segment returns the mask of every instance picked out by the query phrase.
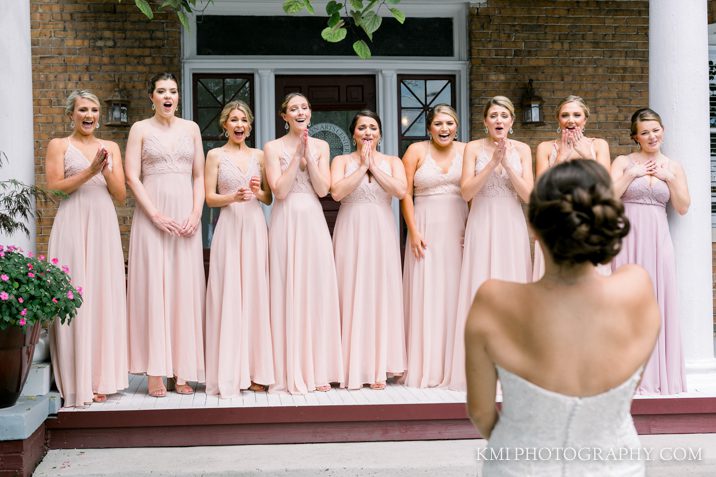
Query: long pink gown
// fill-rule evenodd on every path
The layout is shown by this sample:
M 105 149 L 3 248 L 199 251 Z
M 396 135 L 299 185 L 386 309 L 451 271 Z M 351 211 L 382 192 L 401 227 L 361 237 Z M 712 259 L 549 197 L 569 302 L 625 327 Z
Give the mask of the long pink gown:
M 424 388 L 438 386 L 445 378 L 445 363 L 447 358 L 452 355 L 457 313 L 457 305 L 463 249 L 462 244 L 468 212 L 467 203 L 461 198 L 460 185 L 462 165 L 462 155 L 457 153 L 445 174 L 428 153 L 413 177 L 414 216 L 416 227 L 427 245 L 424 257 L 418 260 L 406 246 L 403 282 L 408 364 L 405 380 L 405 385 Z
M 537 281 L 541 279 L 545 272 L 544 254 L 538 240 L 535 240 L 534 247 L 534 255 L 532 279 L 533 281 Z M 555 140 L 548 160 L 549 167 L 552 167 L 556 162 L 558 152 L 557 147 L 557 143 Z M 611 274 L 611 264 L 601 264 L 596 267 L 598 272 L 602 275 L 607 276 Z M 592 157 L 596 157 L 596 153 L 592 139 L 591 146 Z
M 399 238 L 391 206 L 392 196 L 384 190 L 374 178 L 370 181 L 367 173 L 356 188 L 342 200 L 335 226 L 333 240 L 341 314 L 343 355 L 345 370 L 345 381 L 341 384 L 351 389 L 361 388 L 364 384 L 385 383 L 388 376 L 402 375 L 406 368 L 406 361 Z M 348 161 L 345 173 L 347 178 L 359 168 L 355 161 Z M 391 174 L 390 164 L 385 158 L 379 167 L 387 174 Z
M 642 380 L 637 390 L 638 394 L 676 394 L 687 390 L 681 339 L 680 321 L 678 315 L 675 257 L 666 214 L 666 205 L 670 199 L 670 192 L 666 183 L 655 177 L 643 176 L 633 180 L 622 196 L 626 215 L 631 224 L 630 232 L 623 240 L 622 249 L 612 262 L 614 271 L 624 264 L 637 264 L 645 268 L 651 277 L 661 314 L 661 328 L 655 348 L 645 368 Z
M 112 394 L 128 386 L 124 261 L 117 216 L 104 176 L 99 172 L 60 203 L 49 239 L 48 256 L 69 267 L 73 284 L 83 288 L 83 303 L 71 324 L 61 325 L 58 319 L 52 323 L 50 336 L 52 366 L 57 385 L 66 406 L 81 406 L 92 402 L 93 393 Z M 89 167 L 90 162 L 69 140 L 64 159 L 64 175 L 69 178 Z
M 232 203 L 222 208 L 212 240 L 206 302 L 206 393 L 228 398 L 238 395 L 254 382 L 268 386 L 274 382 L 273 358 L 270 323 L 269 296 L 268 236 L 266 222 L 259 202 L 255 198 L 249 201 Z M 217 187 L 219 194 L 233 194 L 241 187 L 248 188 L 251 176 L 261 176 L 260 167 L 255 157 L 251 157 L 247 170 L 243 172 L 228 155 L 223 155 L 219 160 Z
M 499 168 L 493 171 L 486 182 L 473 199 L 466 227 L 463 259 L 461 271 L 456 324 L 453 340 L 453 350 L 452 359 L 446 361 L 446 380 L 440 384 L 454 390 L 466 390 L 464 332 L 467 316 L 475 294 L 482 283 L 491 278 L 523 283 L 531 281 L 531 260 L 528 230 L 521 202 L 513 187 L 506 171 Z M 522 174 L 521 160 L 516 149 L 512 148 L 507 159 L 510 165 L 517 174 Z M 490 157 L 481 149 L 476 162 L 475 174 L 479 173 L 490 162 Z
M 320 203 L 311 184 L 308 170 L 302 170 L 299 166 L 294 183 L 286 199 L 276 199 L 272 208 L 269 231 L 269 245 L 271 320 L 275 371 L 275 383 L 270 387 L 270 391 L 286 391 L 293 394 L 305 394 L 319 386 L 343 382 L 343 363 L 342 359 L 338 295 L 335 266 L 330 235 Z M 283 172 L 288 166 L 290 156 L 285 150 L 280 157 L 280 166 Z
M 205 281 L 201 232 L 200 227 L 192 237 L 175 237 L 158 229 L 138 204 L 135 208 L 130 235 L 127 302 L 129 339 L 129 368 L 131 373 L 145 373 L 151 376 L 176 376 L 179 380 L 203 382 L 205 378 L 203 334 L 205 295 Z M 162 213 L 181 223 L 190 215 L 193 207 L 192 166 L 195 153 L 193 139 L 188 136 L 181 136 L 169 151 L 153 134 L 143 138 L 141 165 L 142 182 L 152 204 Z

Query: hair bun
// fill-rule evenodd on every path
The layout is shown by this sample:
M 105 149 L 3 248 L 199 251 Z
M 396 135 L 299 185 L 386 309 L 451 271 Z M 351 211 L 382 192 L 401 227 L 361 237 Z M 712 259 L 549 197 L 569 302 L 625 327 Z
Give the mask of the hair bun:
M 594 161 L 584 160 L 575 160 L 557 165 L 549 170 L 541 177 L 531 195 L 529 205 L 529 220 L 541 240 L 550 252 L 555 263 L 570 264 L 590 262 L 596 265 L 609 262 L 621 250 L 621 239 L 629 232 L 629 223 L 624 214 L 623 204 L 613 196 L 610 179 L 605 169 Z

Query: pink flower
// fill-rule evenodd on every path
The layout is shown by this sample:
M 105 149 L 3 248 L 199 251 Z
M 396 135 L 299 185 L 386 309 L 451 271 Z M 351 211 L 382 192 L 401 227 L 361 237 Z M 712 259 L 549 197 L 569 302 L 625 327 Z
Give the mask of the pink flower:
M 22 326 L 25 326 L 26 324 L 26 320 L 24 317 L 19 320 L 19 324 Z
M 2 245 L 0 245 L 0 251 L 4 250 L 4 246 Z
M 19 303 L 22 303 L 20 304 L 24 303 L 24 299 L 22 297 L 18 297 L 17 299 Z
M 29 251 L 31 252 L 27 252 L 29 253 L 27 254 L 29 258 L 32 258 L 33 256 L 33 252 Z
M 46 257 L 43 255 L 39 255 L 39 260 L 44 261 Z
M 51 261 L 53 264 L 57 265 L 59 261 L 57 258 L 52 258 Z
M 34 278 L 35 276 L 35 274 L 31 272 L 28 272 L 27 276 L 31 278 Z
M 75 299 L 74 298 L 74 295 L 71 290 L 67 292 L 67 298 L 71 300 Z
M 20 313 L 21 316 L 26 316 L 27 312 L 27 310 L 25 307 Z
M 82 296 L 83 292 L 83 288 L 81 287 L 77 287 L 77 291 L 80 296 Z
M 5 257 L 5 253 L 2 251 L 0 251 L 0 258 L 4 258 Z
M 58 299 L 53 297 L 52 299 L 53 303 L 58 303 Z
M 11 245 L 7 247 L 7 250 L 12 252 L 13 251 L 17 250 L 17 247 L 13 245 Z
M 4 274 L 2 274 L 1 276 L 0 274 L 0 279 L 3 281 L 7 282 L 9 279 L 8 275 Z
M 27 263 L 27 265 L 28 269 L 32 270 L 33 269 L 33 265 L 31 263 Z
M 61 267 L 63 272 L 69 274 L 70 272 L 69 268 L 65 265 L 64 265 Z
M 7 292 L 3 291 L 1 292 L 0 293 L 0 300 L 5 301 L 6 301 L 9 299 L 9 295 Z

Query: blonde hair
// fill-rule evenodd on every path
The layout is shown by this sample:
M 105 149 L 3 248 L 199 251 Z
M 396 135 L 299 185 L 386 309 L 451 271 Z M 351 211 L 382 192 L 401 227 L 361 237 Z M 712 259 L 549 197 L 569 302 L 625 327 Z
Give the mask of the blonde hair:
M 556 117 L 558 120 L 562 107 L 567 104 L 573 102 L 577 103 L 584 112 L 585 118 L 589 118 L 590 114 L 590 110 L 582 97 L 575 95 L 569 95 L 562 100 L 558 105 L 556 111 Z
M 504 108 L 508 110 L 510 114 L 513 119 L 515 118 L 515 109 L 513 104 L 511 100 L 505 96 L 494 96 L 487 101 L 484 108 L 483 113 L 483 118 L 487 118 L 488 113 L 489 109 L 493 106 L 499 106 Z
M 286 113 L 288 104 L 293 98 L 297 97 L 301 97 L 305 99 L 308 106 L 310 110 L 311 105 L 307 97 L 303 94 L 299 92 L 291 92 L 286 95 L 283 102 L 281 104 L 280 113 Z
M 230 115 L 234 110 L 238 110 L 244 113 L 249 122 L 249 128 L 252 129 L 252 125 L 254 120 L 253 114 L 249 106 L 244 102 L 239 100 L 235 100 L 230 102 L 225 105 L 220 114 L 219 120 L 219 124 L 221 128 L 225 130 L 225 126 L 224 126 Z
M 439 114 L 444 114 L 448 115 L 454 119 L 457 126 L 459 126 L 459 121 L 457 113 L 454 108 L 447 104 L 438 104 L 429 111 L 426 118 L 427 122 L 426 125 L 428 129 L 433 121 L 435 117 Z
M 97 96 L 93 93 L 88 90 L 75 90 L 70 93 L 66 100 L 65 107 L 65 114 L 69 116 L 74 112 L 75 104 L 77 99 L 80 98 L 89 100 L 95 103 L 99 107 L 101 107 L 100 102 Z

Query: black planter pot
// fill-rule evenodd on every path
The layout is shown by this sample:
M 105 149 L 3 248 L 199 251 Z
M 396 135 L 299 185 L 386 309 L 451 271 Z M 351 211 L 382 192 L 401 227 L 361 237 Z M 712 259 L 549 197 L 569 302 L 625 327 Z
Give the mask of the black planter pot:
M 27 378 L 31 365 L 35 345 L 38 341 L 42 327 L 39 323 L 24 328 L 13 327 L 0 331 L 0 408 L 12 407 L 17 401 Z

